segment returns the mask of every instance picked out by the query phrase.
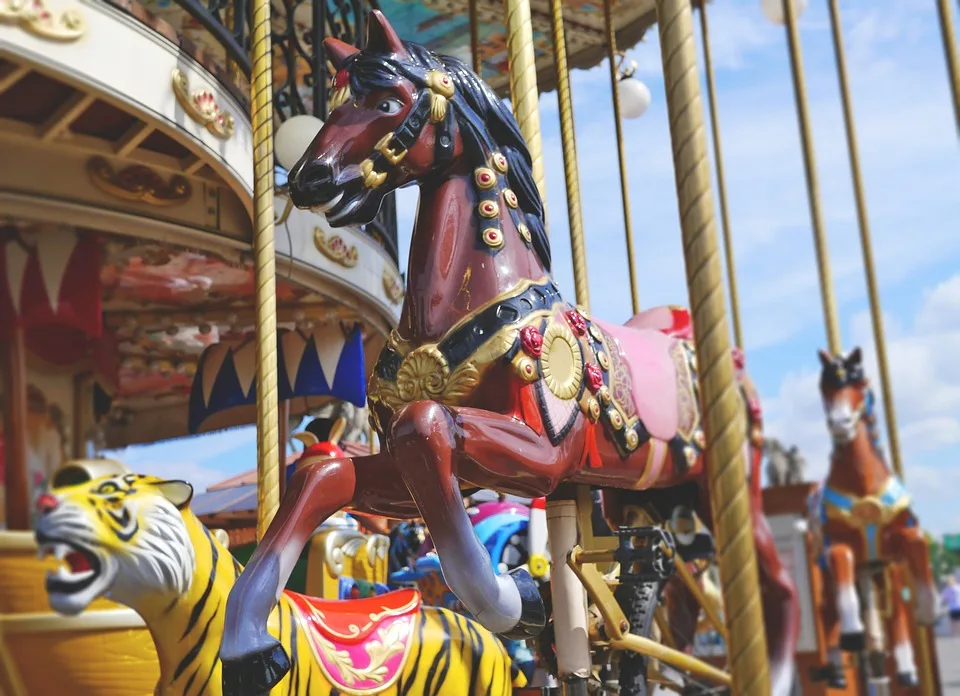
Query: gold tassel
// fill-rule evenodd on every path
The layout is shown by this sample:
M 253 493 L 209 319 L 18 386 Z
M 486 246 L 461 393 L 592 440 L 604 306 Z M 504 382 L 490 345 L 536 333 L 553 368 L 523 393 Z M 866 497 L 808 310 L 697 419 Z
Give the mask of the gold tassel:
M 351 98 L 351 92 L 349 86 L 338 88 L 332 93 L 329 104 L 329 109 L 331 110 L 335 109 L 344 104 Z
M 448 104 L 448 100 L 452 98 L 455 92 L 453 81 L 446 73 L 438 70 L 430 70 L 426 76 L 426 83 L 431 92 L 431 98 L 430 121 L 434 124 L 442 122 L 446 116 Z
M 442 122 L 446 116 L 448 102 L 447 98 L 435 92 L 431 92 L 430 118 L 430 122 L 436 124 Z

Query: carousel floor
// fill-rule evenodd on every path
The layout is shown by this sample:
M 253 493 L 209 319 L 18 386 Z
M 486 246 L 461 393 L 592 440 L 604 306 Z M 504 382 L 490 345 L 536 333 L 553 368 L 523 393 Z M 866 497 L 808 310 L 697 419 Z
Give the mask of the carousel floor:
M 960 637 L 954 638 L 940 635 L 937 640 L 938 655 L 941 672 L 941 682 L 943 689 L 943 696 L 960 696 L 960 659 Z

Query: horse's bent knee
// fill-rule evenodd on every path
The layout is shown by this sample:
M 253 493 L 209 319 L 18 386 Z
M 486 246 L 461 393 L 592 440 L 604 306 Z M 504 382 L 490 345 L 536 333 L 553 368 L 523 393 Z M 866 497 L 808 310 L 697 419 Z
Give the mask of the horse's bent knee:
M 396 413 L 391 423 L 390 430 L 395 442 L 402 443 L 411 440 L 430 440 L 438 437 L 443 438 L 445 445 L 450 449 L 454 449 L 453 434 L 453 416 L 443 405 L 433 401 L 417 401 L 406 406 Z

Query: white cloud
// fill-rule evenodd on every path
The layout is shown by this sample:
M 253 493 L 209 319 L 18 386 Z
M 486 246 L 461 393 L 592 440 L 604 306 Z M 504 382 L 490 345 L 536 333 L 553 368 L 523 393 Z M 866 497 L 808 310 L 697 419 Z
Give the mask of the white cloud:
M 960 442 L 960 369 L 956 358 L 960 349 L 960 272 L 927 292 L 909 330 L 895 330 L 887 339 L 888 359 L 897 418 L 900 428 L 902 453 L 906 478 L 920 510 L 944 494 L 953 496 L 960 486 L 960 462 L 957 455 Z M 786 442 L 797 444 L 808 460 L 810 478 L 820 478 L 826 474 L 830 445 L 820 401 L 815 357 L 811 354 L 808 367 L 789 373 L 783 380 L 776 395 L 764 400 L 768 433 Z M 876 394 L 880 397 L 876 356 L 868 314 L 863 312 L 853 318 L 854 329 L 851 333 L 863 348 L 868 378 L 874 383 Z M 935 528 L 942 528 L 950 522 L 938 515 L 928 521 L 921 512 L 921 521 Z

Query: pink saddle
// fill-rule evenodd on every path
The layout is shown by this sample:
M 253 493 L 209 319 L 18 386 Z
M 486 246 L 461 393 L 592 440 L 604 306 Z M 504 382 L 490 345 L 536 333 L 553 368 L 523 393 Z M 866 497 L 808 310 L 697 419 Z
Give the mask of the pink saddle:
M 681 403 L 689 404 L 690 400 L 684 392 L 691 389 L 678 371 L 678 360 L 683 353 L 676 348 L 678 339 L 692 339 L 692 323 L 688 311 L 683 308 L 668 306 L 648 310 L 634 317 L 624 326 L 616 326 L 591 317 L 591 321 L 607 335 L 612 366 L 611 378 L 614 383 L 613 393 L 628 414 L 632 411 L 638 416 L 651 436 L 662 441 L 668 441 L 676 435 L 684 421 L 689 420 L 689 414 L 681 414 Z M 633 404 L 622 403 L 627 395 L 632 398 Z

